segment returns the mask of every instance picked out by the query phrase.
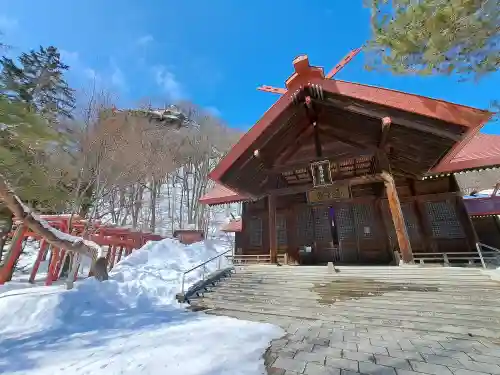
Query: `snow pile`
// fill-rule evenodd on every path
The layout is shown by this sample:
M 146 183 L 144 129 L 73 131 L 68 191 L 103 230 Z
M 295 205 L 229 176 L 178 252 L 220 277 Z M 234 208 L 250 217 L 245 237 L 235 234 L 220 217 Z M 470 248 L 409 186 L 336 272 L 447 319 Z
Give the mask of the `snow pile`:
M 103 285 L 92 279 L 85 280 L 76 287 L 76 294 L 81 293 L 94 296 L 101 295 L 98 299 L 100 304 L 104 296 L 113 296 L 113 306 L 131 307 L 151 305 L 178 305 L 175 301 L 175 294 L 181 291 L 182 276 L 184 272 L 228 250 L 216 241 L 208 241 L 200 242 L 190 245 L 183 245 L 177 240 L 165 239 L 158 242 L 150 242 L 141 249 L 134 252 L 118 264 L 110 274 L 110 280 Z M 185 275 L 185 291 L 190 286 L 202 278 L 203 266 Z M 228 265 L 225 256 L 208 263 L 205 267 L 206 272 L 210 273 L 216 270 L 220 261 L 221 267 Z
M 275 326 L 184 311 L 174 300 L 175 293 L 179 292 L 183 272 L 226 250 L 219 242 L 208 241 L 186 246 L 175 240 L 169 239 L 154 243 L 149 243 L 119 263 L 110 275 L 110 280 L 99 284 L 94 278 L 77 283 L 73 290 L 66 291 L 61 287 L 37 287 L 0 293 L 0 373 L 49 375 L 64 374 L 139 374 L 206 375 L 263 374 L 264 370 L 262 355 L 270 340 L 281 336 L 285 333 Z M 201 270 L 186 277 L 186 288 L 198 280 Z M 216 270 L 217 262 L 207 264 L 208 270 Z

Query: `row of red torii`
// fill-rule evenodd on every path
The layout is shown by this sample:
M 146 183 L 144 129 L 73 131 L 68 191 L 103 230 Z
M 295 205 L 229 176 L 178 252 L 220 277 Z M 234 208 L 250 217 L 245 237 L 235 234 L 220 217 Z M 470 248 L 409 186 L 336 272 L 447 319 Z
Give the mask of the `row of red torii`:
M 99 221 L 93 221 L 90 226 L 87 221 L 75 215 L 41 215 L 40 218 L 47 222 L 50 226 L 62 232 L 76 236 L 81 236 L 96 243 L 104 249 L 107 247 L 106 257 L 108 270 L 112 269 L 122 258 L 129 255 L 135 250 L 141 248 L 147 241 L 157 241 L 163 239 L 161 235 L 136 231 L 129 228 L 103 224 Z M 11 238 L 10 248 L 0 267 L 0 285 L 10 281 L 14 268 L 23 252 L 23 243 L 30 238 L 39 242 L 39 248 L 36 260 L 30 273 L 29 282 L 34 284 L 41 262 L 47 260 L 47 256 L 51 251 L 50 261 L 46 278 L 45 285 L 50 285 L 61 277 L 64 264 L 69 264 L 70 273 L 67 278 L 76 281 L 81 260 L 80 256 L 49 245 L 43 237 L 31 231 L 18 220 L 14 220 L 16 229 L 10 234 Z M 88 276 L 92 276 L 92 270 L 90 269 Z

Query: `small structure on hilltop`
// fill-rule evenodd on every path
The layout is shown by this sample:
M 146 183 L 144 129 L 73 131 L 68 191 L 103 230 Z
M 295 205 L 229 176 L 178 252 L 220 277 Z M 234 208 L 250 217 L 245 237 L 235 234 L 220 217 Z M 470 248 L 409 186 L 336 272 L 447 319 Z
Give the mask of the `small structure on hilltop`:
M 446 259 L 447 254 L 477 254 L 476 246 L 478 239 L 453 172 L 500 166 L 500 158 L 458 158 L 492 116 L 491 112 L 407 93 L 338 80 L 331 79 L 359 50 L 351 53 L 326 76 L 322 68 L 309 65 L 308 56 L 300 56 L 293 61 L 295 71 L 287 80 L 285 89 L 263 86 L 258 89 L 282 95 L 277 101 L 228 153 L 208 176 L 219 185 L 199 201 L 211 205 L 243 201 L 241 244 L 244 255 L 264 258 L 273 263 L 287 259 L 296 262 L 305 251 L 317 263 L 334 262 L 348 264 L 410 264 L 433 255 Z
M 131 116 L 137 118 L 143 118 L 157 124 L 162 124 L 166 127 L 179 129 L 188 125 L 189 119 L 178 107 L 171 105 L 164 109 L 151 109 L 153 108 L 134 110 L 119 110 L 116 108 L 111 109 L 114 118 L 122 119 L 127 116 Z

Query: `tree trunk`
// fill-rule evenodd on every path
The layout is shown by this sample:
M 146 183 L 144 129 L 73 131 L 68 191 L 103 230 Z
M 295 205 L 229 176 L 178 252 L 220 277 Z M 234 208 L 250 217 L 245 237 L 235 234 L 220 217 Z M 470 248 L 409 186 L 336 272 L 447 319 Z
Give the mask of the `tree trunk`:
M 154 176 L 152 179 L 150 193 L 150 210 L 151 214 L 150 221 L 150 225 L 149 229 L 153 234 L 156 228 L 156 212 L 157 190 L 157 186 L 158 182 L 156 178 Z
M 15 217 L 23 221 L 26 226 L 34 232 L 41 236 L 51 245 L 57 248 L 87 256 L 93 260 L 92 267 L 94 268 L 95 262 L 101 257 L 101 248 L 95 243 L 84 239 L 80 237 L 71 236 L 54 228 L 50 227 L 50 225 L 39 218 L 26 206 L 22 202 L 19 198 L 9 186 L 5 177 L 0 174 L 0 197 Z M 104 274 L 101 269 L 98 275 L 96 271 L 96 278 L 100 280 L 108 280 L 107 269 Z
M 86 218 L 92 206 L 92 199 L 95 188 L 95 184 L 91 184 L 84 192 L 81 199 L 81 203 L 80 207 L 79 216 L 82 218 Z

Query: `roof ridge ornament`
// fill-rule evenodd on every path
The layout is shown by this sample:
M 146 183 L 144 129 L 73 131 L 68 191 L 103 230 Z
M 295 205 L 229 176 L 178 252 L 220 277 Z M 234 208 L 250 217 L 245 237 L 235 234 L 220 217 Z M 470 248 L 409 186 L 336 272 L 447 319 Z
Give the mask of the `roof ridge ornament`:
M 351 61 L 363 48 L 356 48 L 347 55 L 325 76 L 323 68 L 310 65 L 308 55 L 305 54 L 297 56 L 293 61 L 294 68 L 295 72 L 285 81 L 286 88 L 280 88 L 264 85 L 257 88 L 257 90 L 279 94 L 284 94 L 289 90 L 298 88 L 302 86 L 310 85 L 310 80 L 319 78 L 322 79 L 331 79 Z

